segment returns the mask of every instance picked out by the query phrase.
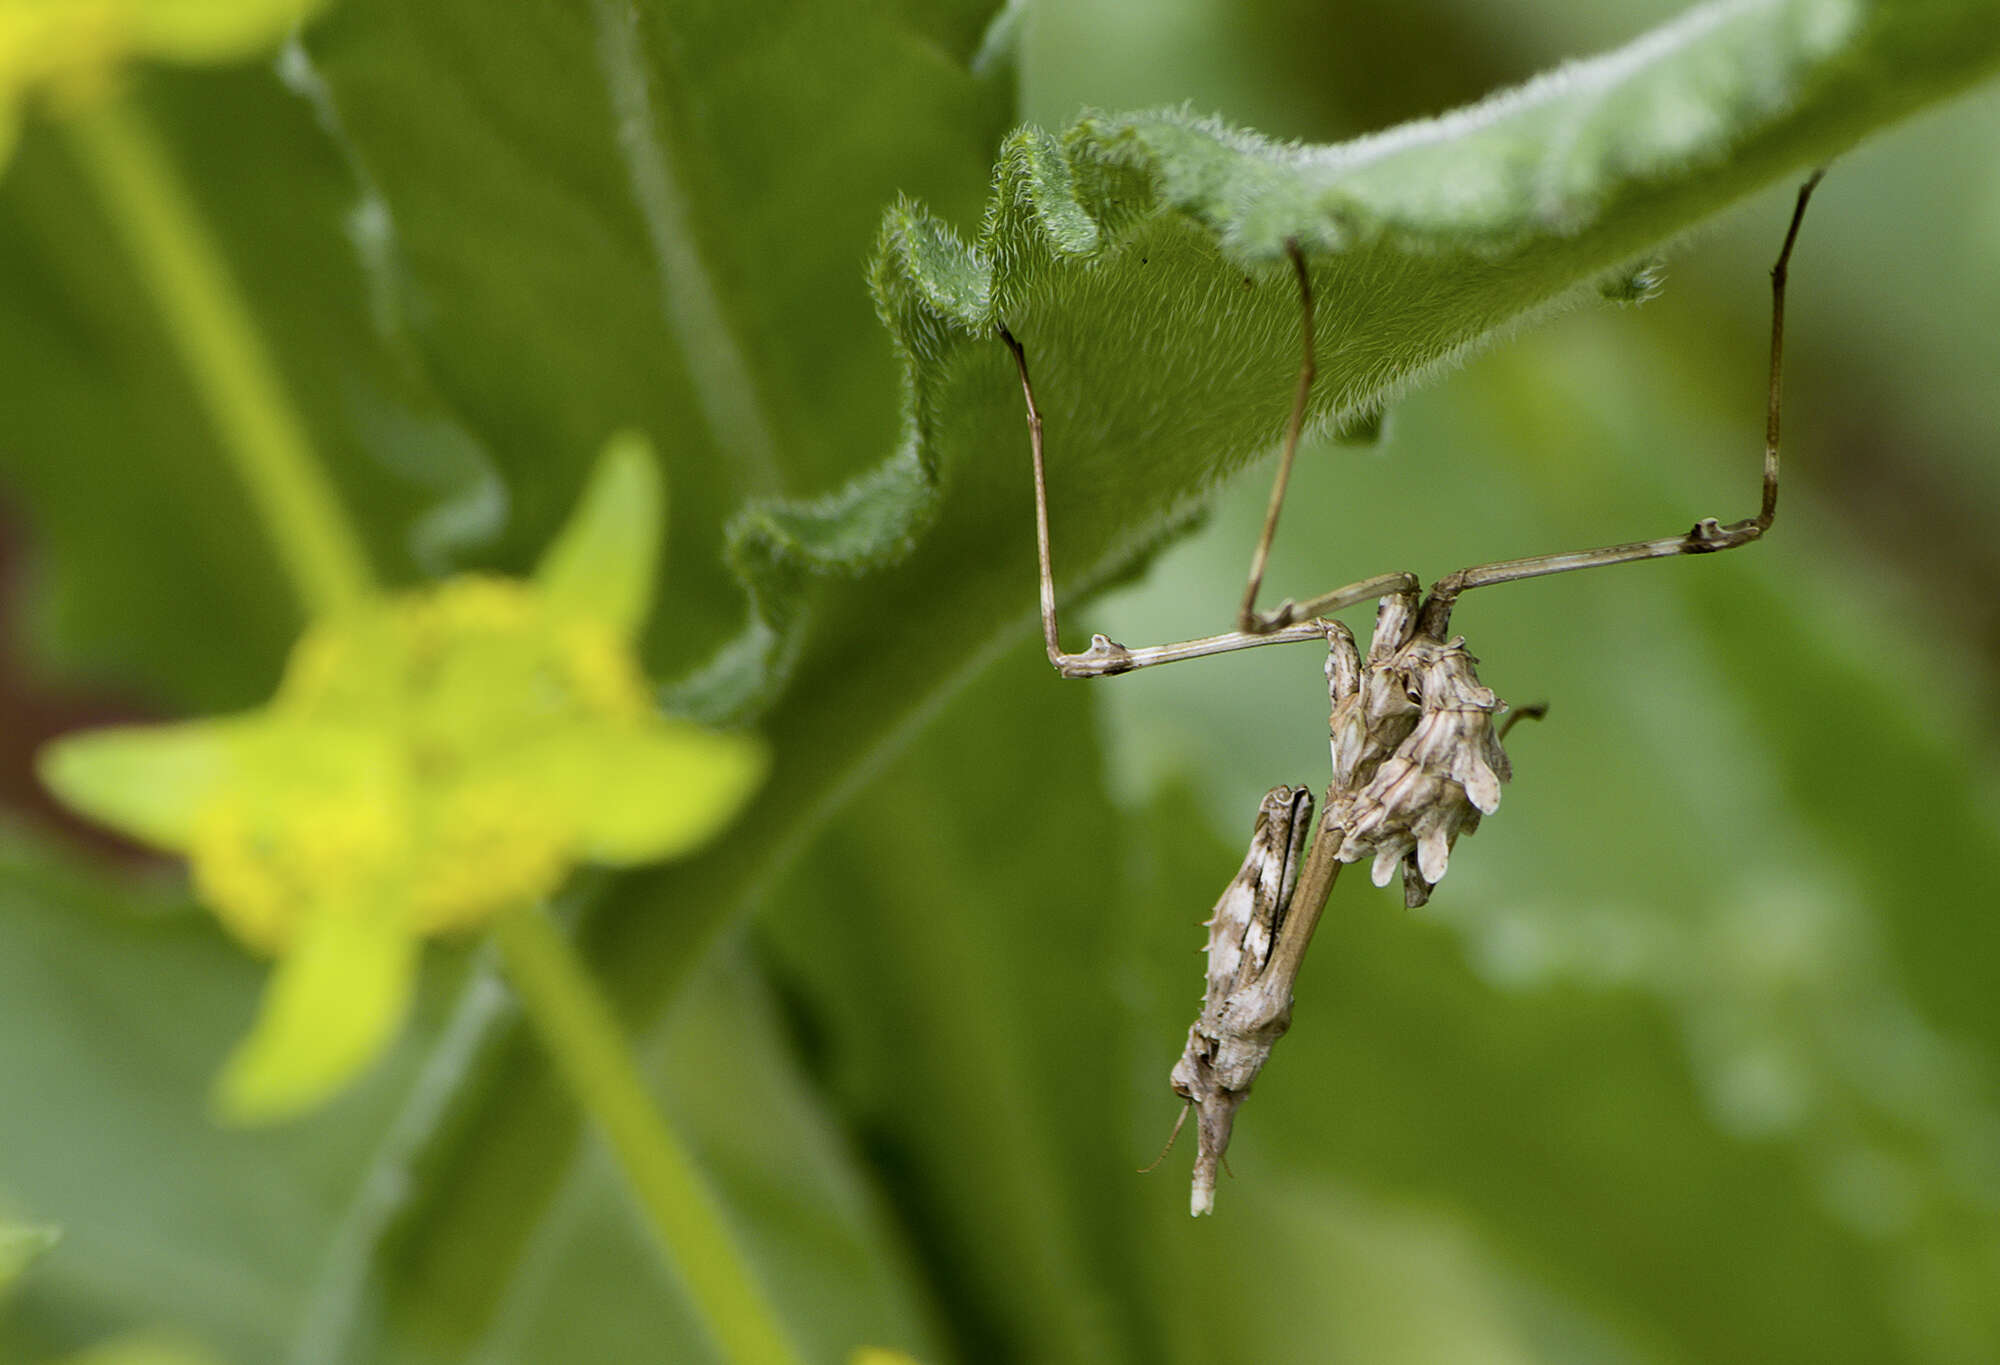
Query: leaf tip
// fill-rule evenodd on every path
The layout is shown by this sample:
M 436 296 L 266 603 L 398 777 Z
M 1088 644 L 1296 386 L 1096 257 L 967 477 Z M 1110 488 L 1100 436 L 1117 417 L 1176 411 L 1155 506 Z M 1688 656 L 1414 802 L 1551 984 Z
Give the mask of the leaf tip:
M 1598 292 L 1608 301 L 1624 305 L 1634 305 L 1646 302 L 1663 292 L 1666 273 L 1665 260 L 1658 256 L 1649 256 L 1626 264 L 1599 281 Z

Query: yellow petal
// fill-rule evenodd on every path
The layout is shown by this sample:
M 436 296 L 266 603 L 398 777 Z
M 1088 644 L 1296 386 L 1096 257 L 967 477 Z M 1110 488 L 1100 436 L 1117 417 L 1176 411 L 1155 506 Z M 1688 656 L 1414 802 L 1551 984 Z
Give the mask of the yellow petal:
M 238 779 L 255 745 L 257 718 L 243 716 L 152 726 L 111 727 L 63 736 L 43 747 L 36 758 L 40 780 L 65 806 L 138 840 L 168 851 L 185 852 L 191 843 L 197 812 L 219 791 Z
M 275 1122 L 301 1115 L 331 1097 L 379 1056 L 401 1028 L 414 986 L 417 944 L 398 913 L 375 907 L 323 907 L 310 917 L 290 951 L 280 960 L 266 988 L 254 1029 L 235 1050 L 217 1081 L 212 1104 L 219 1120 L 233 1125 Z
M 705 730 L 681 719 L 653 716 L 638 724 L 569 727 L 521 757 L 523 771 L 566 813 L 580 859 L 613 864 L 634 864 L 675 857 L 708 842 L 733 821 L 767 774 L 768 760 L 763 743 L 749 735 Z
M 128 22 L 132 49 L 157 58 L 188 63 L 214 63 L 244 59 L 274 49 L 296 27 L 325 6 L 325 0 L 129 0 Z
M 107 78 L 124 53 L 128 35 L 124 0 L 0 0 L 0 106 L 6 109 L 0 120 L 10 124 L 0 142 L 11 145 L 14 121 L 27 97 L 38 93 L 53 98 L 56 104 L 103 95 L 109 83 Z
M 637 635 L 649 614 L 655 573 L 663 537 L 665 493 L 657 461 L 644 436 L 625 431 L 609 440 L 574 511 L 543 557 L 534 577 L 555 619 L 578 616 L 599 620 L 629 638 Z

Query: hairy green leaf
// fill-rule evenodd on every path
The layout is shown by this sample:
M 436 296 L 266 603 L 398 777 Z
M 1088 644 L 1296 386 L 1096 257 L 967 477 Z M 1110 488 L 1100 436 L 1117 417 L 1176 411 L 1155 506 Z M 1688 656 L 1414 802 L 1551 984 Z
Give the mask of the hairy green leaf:
M 731 557 L 752 592 L 754 650 L 736 650 L 687 697 L 698 709 L 739 713 L 768 703 L 802 572 L 852 573 L 897 556 L 937 518 L 944 471 L 995 460 L 1018 467 L 1023 427 L 989 421 L 995 329 L 1003 325 L 1025 344 L 1049 431 L 1060 573 L 1074 592 L 1112 577 L 1212 485 L 1272 447 L 1296 364 L 1297 294 L 1282 257 L 1292 242 L 1309 258 L 1319 310 L 1319 376 L 1309 417 L 1360 431 L 1402 389 L 1593 282 L 1635 297 L 1633 260 L 1770 180 L 1831 159 L 1869 131 L 1972 81 L 2000 62 L 2000 9 L 1986 3 L 1870 4 L 1857 0 L 1743 0 L 1703 7 L 1619 52 L 1577 63 L 1455 114 L 1333 147 L 1285 146 L 1184 111 L 1086 117 L 1059 139 L 1029 127 L 1004 143 L 982 231 L 972 247 L 920 206 L 904 202 L 888 214 L 872 275 L 879 308 L 905 359 L 911 398 L 907 444 L 891 462 L 821 504 L 758 504 L 732 530 Z

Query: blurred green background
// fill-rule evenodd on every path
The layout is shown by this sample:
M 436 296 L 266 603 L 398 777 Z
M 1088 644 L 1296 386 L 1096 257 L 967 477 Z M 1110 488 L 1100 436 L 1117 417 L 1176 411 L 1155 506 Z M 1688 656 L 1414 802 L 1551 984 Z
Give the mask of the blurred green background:
M 1984 88 L 1875 138 L 1832 168 L 1793 261 L 1783 508 L 1773 538 L 1748 552 L 1547 580 L 1469 597 L 1456 619 L 1500 695 L 1552 708 L 1511 740 L 1517 780 L 1422 912 L 1352 876 L 1334 893 L 1287 1036 L 1242 1115 L 1214 1220 L 1186 1218 L 1185 1149 L 1142 1177 L 1177 1111 L 1165 1080 L 1200 997 L 1200 921 L 1232 871 L 1265 788 L 1324 781 L 1325 689 L 1314 650 L 1268 650 L 1096 683 L 1058 683 L 1030 633 L 1031 568 L 998 657 L 912 661 L 937 684 L 863 749 L 830 747 L 811 809 L 737 849 L 733 926 L 712 941 L 642 940 L 694 967 L 635 968 L 624 992 L 655 1074 L 814 1360 L 869 1341 L 938 1361 L 1979 1362 L 2000 1359 L 2000 946 L 1995 665 L 2000 663 L 2000 422 L 1993 331 L 2000 304 L 2000 92 Z M 970 232 L 1005 128 L 1182 99 L 1273 136 L 1328 142 L 1445 109 L 1646 30 L 1679 6 L 1081 0 L 1018 10 L 1019 61 L 971 74 L 990 9 L 594 5 L 597 40 L 553 6 L 495 24 L 484 6 L 352 0 L 272 69 L 147 77 L 138 92 L 167 131 L 390 578 L 529 561 L 613 423 L 639 421 L 662 445 L 675 501 L 667 599 L 648 659 L 664 680 L 702 660 L 739 622 L 720 526 L 747 495 L 832 489 L 896 444 L 898 372 L 861 277 L 881 207 L 905 191 Z M 248 1015 L 259 975 L 161 869 L 91 851 L 27 804 L 26 740 L 80 718 L 229 709 L 267 694 L 297 623 L 150 314 L 55 135 L 34 130 L 0 184 L 0 469 L 12 522 L 9 759 L 16 808 L 0 863 L 0 1210 L 65 1229 L 4 1305 L 0 1359 L 40 1363 L 135 1327 L 183 1330 L 223 1361 L 683 1361 L 706 1356 L 600 1153 L 548 1124 L 563 1108 L 475 948 L 432 958 L 421 1025 L 380 1075 L 324 1115 L 282 1133 L 217 1133 L 201 1117 L 204 1081 Z M 1653 535 L 1753 510 L 1771 262 L 1791 198 L 1776 186 L 1671 253 L 1663 295 L 1637 308 L 1585 303 L 1399 404 L 1380 446 L 1305 451 L 1267 581 L 1295 596 L 1393 566 L 1431 576 L 1469 562 Z M 655 274 L 659 235 L 598 128 L 619 97 L 603 36 L 629 20 L 649 34 L 652 87 L 720 317 L 754 366 L 760 414 L 717 413 L 697 316 Z M 1267 488 L 1261 466 L 1140 580 L 1070 610 L 1068 627 L 1139 643 L 1210 632 L 1232 611 Z M 597 925 L 669 920 L 705 881 L 590 879 L 574 898 Z M 834 685 L 813 653 L 794 694 Z

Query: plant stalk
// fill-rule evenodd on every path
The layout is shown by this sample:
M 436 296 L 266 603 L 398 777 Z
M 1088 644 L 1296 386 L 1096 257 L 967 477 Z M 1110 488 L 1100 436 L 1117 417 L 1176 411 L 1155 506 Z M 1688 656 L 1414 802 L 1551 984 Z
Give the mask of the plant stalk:
M 166 323 L 167 332 L 257 510 L 301 604 L 309 615 L 322 615 L 350 606 L 373 591 L 373 580 L 364 551 L 281 383 L 278 371 L 208 229 L 161 141 L 135 105 L 111 98 L 77 109 L 65 122 L 71 145 Z
M 493 928 L 515 989 L 562 1075 L 612 1146 L 668 1262 L 724 1356 L 738 1365 L 798 1365 L 798 1358 L 687 1151 L 649 1095 L 610 1008 L 566 938 L 542 906 L 526 904 L 499 916 Z

